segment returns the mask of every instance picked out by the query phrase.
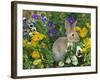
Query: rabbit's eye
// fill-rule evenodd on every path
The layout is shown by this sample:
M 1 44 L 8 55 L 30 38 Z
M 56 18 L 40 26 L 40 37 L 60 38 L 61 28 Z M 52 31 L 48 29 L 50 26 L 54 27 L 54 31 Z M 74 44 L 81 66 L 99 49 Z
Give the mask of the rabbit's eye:
M 74 34 L 71 35 L 74 36 Z

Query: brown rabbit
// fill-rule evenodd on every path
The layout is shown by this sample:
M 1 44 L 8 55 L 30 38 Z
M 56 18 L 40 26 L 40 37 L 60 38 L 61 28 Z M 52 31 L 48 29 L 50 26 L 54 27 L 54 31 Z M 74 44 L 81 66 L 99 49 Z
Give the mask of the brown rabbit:
M 74 28 L 76 25 L 77 21 L 75 21 L 71 26 L 70 24 L 66 19 L 65 21 L 65 27 L 67 36 L 63 37 L 60 37 L 54 42 L 52 50 L 53 52 L 55 61 L 57 61 L 57 62 L 63 59 L 64 55 L 67 51 L 67 48 L 70 42 L 71 43 L 78 42 L 80 39 L 78 34 L 74 29 Z

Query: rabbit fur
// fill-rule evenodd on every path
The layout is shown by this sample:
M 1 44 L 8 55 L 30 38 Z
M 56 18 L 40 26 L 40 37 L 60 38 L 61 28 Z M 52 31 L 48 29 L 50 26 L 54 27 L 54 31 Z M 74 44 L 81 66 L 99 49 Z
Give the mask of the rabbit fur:
M 71 26 L 69 22 L 65 20 L 65 27 L 67 36 L 63 37 L 59 37 L 54 43 L 52 49 L 55 61 L 57 61 L 57 62 L 63 59 L 64 55 L 67 51 L 67 46 L 68 48 L 69 44 L 72 44 L 79 41 L 80 39 L 78 34 L 74 29 L 74 28 L 76 25 L 77 21 L 75 21 Z

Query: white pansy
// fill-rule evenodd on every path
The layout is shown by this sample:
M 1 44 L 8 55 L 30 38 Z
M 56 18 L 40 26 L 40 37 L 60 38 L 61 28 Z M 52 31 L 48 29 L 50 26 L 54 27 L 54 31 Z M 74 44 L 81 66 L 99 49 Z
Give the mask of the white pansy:
M 64 67 L 64 62 L 61 61 L 57 64 L 62 67 L 63 65 Z
M 76 56 L 74 54 L 71 58 L 72 62 L 73 65 L 77 65 L 78 64 L 78 60 Z
M 69 58 L 67 58 L 65 62 L 66 63 L 70 64 L 71 63 L 71 59 Z
M 32 24 L 28 24 L 28 25 L 31 30 L 32 31 L 36 31 L 36 27 L 33 27 L 35 26 L 31 23 Z
M 32 27 L 31 29 L 32 31 L 36 31 L 36 27 Z
M 82 48 L 79 46 L 77 46 L 76 51 L 76 56 L 78 57 L 82 57 L 81 52 L 82 52 Z M 80 56 L 79 54 L 80 51 Z

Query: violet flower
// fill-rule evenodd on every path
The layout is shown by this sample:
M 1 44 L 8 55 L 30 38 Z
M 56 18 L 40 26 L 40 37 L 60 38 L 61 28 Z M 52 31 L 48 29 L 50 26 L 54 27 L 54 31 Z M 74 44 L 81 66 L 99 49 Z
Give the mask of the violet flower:
M 55 24 L 51 21 L 48 22 L 48 27 L 53 27 L 54 25 Z
M 65 19 L 70 23 L 71 26 L 75 21 L 75 18 L 73 17 L 70 17 L 68 18 Z
M 34 19 L 38 19 L 39 17 L 39 15 L 35 14 L 33 14 L 32 17 Z
M 41 16 L 42 21 L 44 22 L 48 21 L 47 20 L 46 16 Z
M 49 37 L 53 37 L 56 36 L 57 32 L 57 30 L 53 28 L 53 29 L 48 30 L 48 35 Z

